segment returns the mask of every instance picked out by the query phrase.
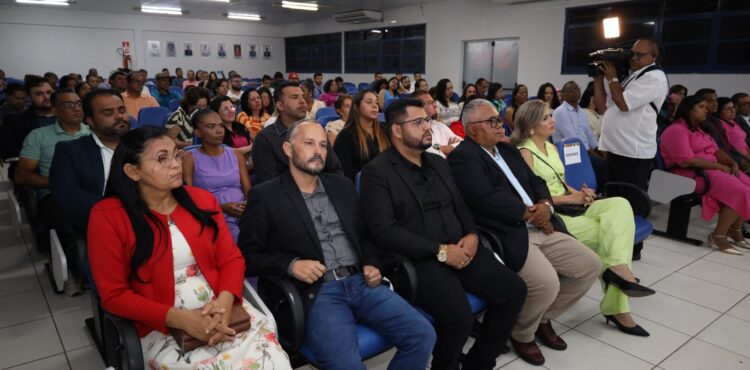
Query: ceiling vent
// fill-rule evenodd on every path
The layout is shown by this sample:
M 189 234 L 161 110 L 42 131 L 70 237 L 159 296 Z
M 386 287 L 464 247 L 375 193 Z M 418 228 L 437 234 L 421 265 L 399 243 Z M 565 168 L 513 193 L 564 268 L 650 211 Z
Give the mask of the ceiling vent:
M 378 22 L 382 21 L 383 17 L 382 12 L 374 10 L 356 10 L 355 11 L 341 12 L 333 15 L 334 20 L 340 23 L 351 23 L 356 24 L 372 22 Z

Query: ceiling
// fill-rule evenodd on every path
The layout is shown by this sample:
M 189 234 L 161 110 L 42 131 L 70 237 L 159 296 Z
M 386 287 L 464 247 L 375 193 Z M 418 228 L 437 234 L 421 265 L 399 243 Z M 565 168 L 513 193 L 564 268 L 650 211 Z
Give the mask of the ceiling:
M 190 11 L 183 17 L 202 19 L 226 19 L 222 14 L 230 11 L 259 14 L 264 17 L 263 22 L 270 24 L 285 24 L 330 18 L 337 12 L 362 9 L 385 10 L 417 5 L 441 2 L 446 0 L 325 0 L 313 1 L 319 4 L 319 11 L 315 12 L 286 9 L 280 6 L 282 0 L 231 0 L 230 4 L 208 0 L 75 0 L 75 3 L 67 8 L 73 10 L 128 14 L 141 14 L 132 9 L 141 5 L 154 5 L 171 6 L 178 5 L 184 10 Z M 16 4 L 14 0 L 0 0 L 0 5 L 30 6 L 26 5 Z M 54 8 L 49 5 L 44 8 Z M 32 7 L 42 7 L 36 5 Z

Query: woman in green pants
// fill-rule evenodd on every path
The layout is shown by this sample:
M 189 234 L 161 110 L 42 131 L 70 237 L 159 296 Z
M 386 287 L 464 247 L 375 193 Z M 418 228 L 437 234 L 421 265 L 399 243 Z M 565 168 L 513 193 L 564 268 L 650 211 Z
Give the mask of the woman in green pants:
M 545 181 L 550 191 L 555 206 L 568 205 L 579 205 L 579 215 L 559 214 L 571 234 L 597 253 L 603 262 L 602 284 L 605 294 L 599 308 L 608 321 L 613 321 L 622 332 L 633 335 L 648 336 L 648 332 L 636 324 L 630 312 L 628 298 L 652 295 L 654 291 L 637 283 L 631 268 L 634 237 L 634 219 L 631 207 L 626 199 L 618 197 L 597 200 L 595 192 L 584 186 L 580 191 L 565 184 L 565 170 L 556 147 L 548 141 L 555 129 L 551 109 L 542 100 L 528 101 L 517 110 L 515 121 L 516 127 L 510 141 L 519 149 L 523 157 L 535 173 Z

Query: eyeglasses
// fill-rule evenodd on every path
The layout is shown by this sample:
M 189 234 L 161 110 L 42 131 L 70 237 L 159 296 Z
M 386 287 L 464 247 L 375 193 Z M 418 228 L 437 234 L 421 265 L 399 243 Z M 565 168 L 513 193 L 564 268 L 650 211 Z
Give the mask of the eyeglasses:
M 640 59 L 649 55 L 651 55 L 651 53 L 646 52 L 644 53 L 632 51 L 633 56 L 632 57 L 636 59 Z
M 63 107 L 66 109 L 71 109 L 75 108 L 80 109 L 82 108 L 82 102 L 80 101 L 73 102 L 67 101 L 68 102 L 63 102 L 58 105 Z
M 159 155 L 155 160 L 161 167 L 168 167 L 172 162 L 172 160 L 176 161 L 180 164 L 183 162 L 186 156 L 186 152 L 182 150 L 177 150 L 171 154 L 164 153 Z
M 236 110 L 235 106 L 231 105 L 233 106 L 229 106 L 223 107 L 219 110 L 226 112 L 234 110 Z
M 483 120 L 475 121 L 466 123 L 467 125 L 472 124 L 480 123 L 484 122 L 488 122 L 490 128 L 494 129 L 496 128 L 503 123 L 503 119 L 500 117 L 496 116 Z
M 394 124 L 400 125 L 409 124 L 413 124 L 414 126 L 419 127 L 426 123 L 431 123 L 431 117 L 427 116 L 423 117 L 421 117 L 414 119 L 396 123 Z

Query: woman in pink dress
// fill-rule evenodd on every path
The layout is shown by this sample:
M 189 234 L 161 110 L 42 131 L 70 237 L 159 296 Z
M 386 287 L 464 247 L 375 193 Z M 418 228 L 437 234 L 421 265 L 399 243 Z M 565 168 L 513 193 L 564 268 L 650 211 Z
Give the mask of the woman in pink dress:
M 721 142 L 720 147 L 729 153 L 734 160 L 739 164 L 741 170 L 746 173 L 750 170 L 750 155 L 747 142 L 746 143 L 747 133 L 734 120 L 736 112 L 736 107 L 730 98 L 722 97 L 717 100 L 718 109 L 713 116 L 714 124 L 720 127 L 719 131 Z
M 326 104 L 326 107 L 333 107 L 337 99 L 342 93 L 338 88 L 338 86 L 333 79 L 327 81 L 324 85 L 324 93 L 317 98 L 322 101 Z
M 706 102 L 702 96 L 689 96 L 682 101 L 676 113 L 676 120 L 661 134 L 660 150 L 666 166 L 671 172 L 697 180 L 696 191 L 702 191 L 705 185 L 691 168 L 699 168 L 704 170 L 710 181 L 709 191 L 702 197 L 702 218 L 708 222 L 718 213 L 718 221 L 715 229 L 707 238 L 706 244 L 727 254 L 742 255 L 734 246 L 750 249 L 750 244 L 744 239 L 741 229 L 743 223 L 750 218 L 750 178 L 739 170 L 738 166 L 727 153 L 720 149 L 712 138 L 703 128 L 707 114 Z M 734 245 L 730 244 L 730 239 Z

